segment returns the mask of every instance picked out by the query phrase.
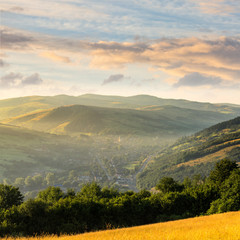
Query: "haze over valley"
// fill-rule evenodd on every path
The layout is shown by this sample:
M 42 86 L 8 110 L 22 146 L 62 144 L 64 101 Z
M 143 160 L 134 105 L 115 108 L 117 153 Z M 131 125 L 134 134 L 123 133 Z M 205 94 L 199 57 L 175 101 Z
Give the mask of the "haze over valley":
M 194 171 L 187 169 L 178 173 L 172 172 L 166 172 L 165 168 L 154 166 L 159 162 L 158 157 L 165 151 L 169 151 L 166 147 L 172 144 L 180 138 L 184 138 L 220 122 L 237 117 L 240 111 L 240 106 L 228 104 L 215 104 L 169 99 L 162 99 L 147 95 L 141 95 L 130 97 L 95 95 L 88 94 L 77 97 L 61 95 L 51 97 L 35 96 L 0 100 L 1 124 L 0 128 L 1 134 L 1 181 L 19 186 L 27 196 L 34 196 L 34 193 L 48 185 L 60 186 L 64 189 L 71 188 L 78 190 L 85 183 L 95 181 L 104 186 L 116 187 L 122 190 L 133 190 L 138 191 L 143 187 L 149 189 L 155 185 L 160 178 L 166 175 L 171 175 L 180 180 L 187 176 L 192 176 L 198 174 L 205 176 L 218 158 L 204 161 L 200 168 L 193 167 Z M 162 164 L 169 165 L 171 161 L 184 162 L 190 160 L 173 160 L 177 157 L 167 156 Z M 151 176 L 149 180 L 145 180 L 148 172 Z M 194 143 L 197 144 L 200 138 L 195 138 Z M 177 154 L 179 147 L 174 147 L 176 153 L 171 154 Z

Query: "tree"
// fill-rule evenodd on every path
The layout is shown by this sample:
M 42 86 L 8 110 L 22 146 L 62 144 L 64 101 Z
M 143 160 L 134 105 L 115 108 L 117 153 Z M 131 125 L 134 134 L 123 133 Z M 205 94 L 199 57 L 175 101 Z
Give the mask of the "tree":
M 33 183 L 34 183 L 31 176 L 27 176 L 25 180 L 25 185 L 28 187 L 32 187 Z
M 182 185 L 178 184 L 173 178 L 169 177 L 165 177 L 163 178 L 162 178 L 156 186 L 156 189 L 162 191 L 163 193 L 174 192 L 178 192 L 182 190 Z
M 29 199 L 21 205 L 19 206 L 19 210 L 18 210 L 22 219 L 20 223 L 20 225 L 24 234 L 29 235 L 37 235 L 45 233 L 48 233 L 49 219 L 47 213 L 48 205 L 49 204 L 40 199 Z
M 19 188 L 8 185 L 0 184 L 0 209 L 7 209 L 15 205 L 20 205 L 23 201 L 23 197 L 19 190 Z
M 47 185 L 53 185 L 55 182 L 55 174 L 50 172 L 48 173 L 47 174 L 45 179 L 47 183 Z
M 59 187 L 53 187 L 51 186 L 46 189 L 38 193 L 37 198 L 40 199 L 41 199 L 46 202 L 50 202 L 52 203 L 58 201 L 61 197 L 62 199 L 64 195 L 62 191 Z
M 24 186 L 25 182 L 24 183 L 25 179 L 20 177 L 21 178 L 16 178 L 14 184 L 15 185 L 19 187 L 20 187 Z
M 231 174 L 227 180 L 223 183 L 220 189 L 221 193 L 221 198 L 217 199 L 217 200 L 212 202 L 211 205 L 210 210 L 209 208 L 208 213 L 212 214 L 215 213 L 220 213 L 230 211 L 236 211 L 240 210 L 240 171 L 238 168 L 237 170 L 233 170 Z
M 216 163 L 215 167 L 211 172 L 209 177 L 210 181 L 218 185 L 219 185 L 225 181 L 231 174 L 231 173 L 233 170 L 238 168 L 238 166 L 236 162 L 228 159 L 224 159 L 217 163 Z
M 80 195 L 85 197 L 88 198 L 94 198 L 98 197 L 97 198 L 101 196 L 101 188 L 96 182 L 92 182 L 94 183 L 84 185 L 81 190 Z

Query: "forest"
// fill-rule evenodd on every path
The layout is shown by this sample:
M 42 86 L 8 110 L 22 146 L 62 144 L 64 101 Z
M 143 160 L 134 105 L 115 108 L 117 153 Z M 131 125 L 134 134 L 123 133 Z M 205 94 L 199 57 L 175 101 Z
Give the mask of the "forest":
M 72 234 L 100 230 L 140 225 L 209 214 L 240 210 L 240 170 L 237 163 L 228 159 L 224 159 L 216 163 L 214 168 L 210 173 L 208 177 L 204 179 L 197 175 L 191 178 L 185 178 L 183 182 L 179 183 L 170 177 L 163 177 L 152 191 L 142 190 L 138 192 L 129 191 L 121 192 L 113 188 L 102 187 L 95 182 L 89 183 L 83 186 L 79 192 L 69 189 L 64 193 L 60 187 L 51 186 L 39 192 L 37 197 L 25 200 L 18 188 L 11 185 L 0 184 L 0 231 L 1 237 L 8 236 L 35 236 L 45 234 Z

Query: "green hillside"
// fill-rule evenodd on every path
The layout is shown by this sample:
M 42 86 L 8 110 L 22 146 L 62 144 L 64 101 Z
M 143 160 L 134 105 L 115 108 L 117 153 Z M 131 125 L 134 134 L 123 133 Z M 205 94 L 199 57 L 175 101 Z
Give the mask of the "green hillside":
M 159 107 L 153 111 L 152 109 L 141 110 L 125 109 L 107 108 L 87 106 L 77 105 L 70 105 L 36 112 L 4 120 L 3 123 L 8 124 L 15 125 L 36 130 L 59 134 L 65 134 L 74 135 L 85 134 L 89 135 L 93 134 L 104 135 L 128 135 L 151 136 L 157 136 L 161 138 L 175 138 L 195 132 L 207 127 L 220 121 L 226 120 L 230 117 L 225 114 L 216 112 L 195 110 L 168 106 Z
M 138 177 L 138 181 L 139 187 L 145 187 L 149 188 L 156 185 L 157 181 L 164 176 L 171 176 L 178 180 L 182 180 L 187 176 L 191 177 L 196 174 L 199 174 L 203 176 L 207 176 L 215 163 L 215 162 L 225 158 L 229 158 L 238 162 L 240 162 L 240 116 L 232 120 L 223 122 L 199 132 L 192 136 L 183 138 L 179 140 L 174 144 L 169 147 L 162 150 L 158 155 Z
M 61 106 L 77 104 L 82 105 L 103 107 L 118 108 L 128 108 L 133 109 L 152 108 L 152 110 L 160 106 L 165 106 L 169 105 L 177 107 L 184 108 L 199 110 L 220 112 L 229 115 L 229 119 L 232 117 L 236 117 L 240 112 L 240 106 L 236 105 L 226 104 L 217 104 L 203 103 L 184 100 L 167 99 L 163 99 L 152 96 L 146 95 L 140 95 L 128 97 L 114 96 L 109 96 L 89 94 L 85 94 L 77 97 L 64 95 L 50 96 L 33 96 L 0 100 L 0 120 L 5 119 L 10 117 L 14 117 L 22 114 L 31 113 L 36 111 L 59 107 Z
M 72 168 L 72 163 L 71 159 L 75 161 L 75 168 L 83 166 L 89 166 L 91 163 L 87 147 L 89 143 L 85 141 L 77 141 L 66 136 L 60 136 L 39 132 L 12 126 L 0 124 L 0 167 L 0 180 L 7 179 L 12 179 L 25 176 L 31 176 L 47 172 L 55 172 L 64 171 Z

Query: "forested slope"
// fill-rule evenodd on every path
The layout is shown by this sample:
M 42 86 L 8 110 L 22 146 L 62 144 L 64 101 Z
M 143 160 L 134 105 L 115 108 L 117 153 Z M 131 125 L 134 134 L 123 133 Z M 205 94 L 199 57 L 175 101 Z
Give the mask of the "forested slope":
M 182 180 L 187 176 L 192 176 L 196 174 L 201 174 L 202 176 L 206 176 L 212 168 L 216 161 L 218 161 L 227 157 L 238 162 L 240 161 L 240 117 L 227 121 L 218 124 L 197 133 L 189 137 L 182 138 L 169 147 L 162 150 L 154 160 L 139 177 L 138 182 L 140 187 L 152 187 L 162 176 L 171 176 L 178 180 Z

